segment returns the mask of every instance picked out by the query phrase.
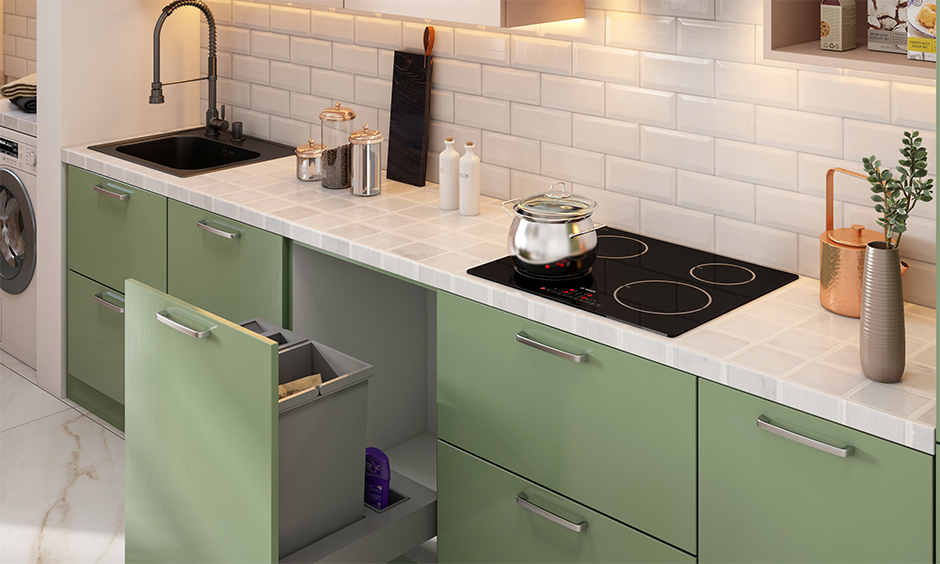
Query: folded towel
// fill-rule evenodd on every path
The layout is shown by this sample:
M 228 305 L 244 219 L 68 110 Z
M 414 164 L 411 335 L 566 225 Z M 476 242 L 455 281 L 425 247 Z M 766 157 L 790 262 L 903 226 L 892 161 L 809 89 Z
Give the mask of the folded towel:
M 12 102 L 21 108 L 24 112 L 29 113 L 36 113 L 36 100 L 37 100 L 35 96 L 27 97 L 21 96 L 11 99 L 11 103 Z
M 32 74 L 9 83 L 0 87 L 0 96 L 7 98 L 12 98 L 18 95 L 36 95 L 36 88 L 37 84 L 36 77 L 36 73 Z

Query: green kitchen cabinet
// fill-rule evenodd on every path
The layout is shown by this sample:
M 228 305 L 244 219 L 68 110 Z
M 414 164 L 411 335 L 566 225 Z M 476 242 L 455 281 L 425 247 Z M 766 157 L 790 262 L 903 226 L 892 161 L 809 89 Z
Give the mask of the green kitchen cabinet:
M 438 438 L 613 518 L 693 554 L 696 549 L 696 377 L 444 292 L 438 293 Z
M 161 290 L 166 290 L 167 260 L 167 239 L 166 234 L 167 198 L 69 165 L 67 173 L 67 256 L 68 268 L 116 291 L 123 292 L 125 278 L 134 278 Z
M 695 558 L 586 507 L 554 493 L 444 442 L 438 441 L 438 563 L 460 562 L 551 563 L 609 562 L 624 563 L 695 563 Z
M 703 380 L 699 388 L 699 561 L 703 563 L 766 562 L 930 562 L 933 557 L 933 498 L 929 488 L 934 476 L 933 457 L 757 397 Z
M 290 251 L 289 242 L 279 236 L 228 218 L 171 200 L 169 204 L 167 229 L 169 246 L 168 279 L 168 292 L 176 297 L 227 318 L 238 321 L 259 317 L 283 327 L 290 327 L 289 271 Z

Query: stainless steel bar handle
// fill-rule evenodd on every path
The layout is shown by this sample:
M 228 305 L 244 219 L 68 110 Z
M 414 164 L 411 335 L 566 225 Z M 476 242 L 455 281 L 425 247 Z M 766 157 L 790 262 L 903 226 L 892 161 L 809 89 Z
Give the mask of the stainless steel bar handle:
M 799 443 L 836 456 L 845 458 L 854 455 L 854 447 L 850 445 L 842 448 L 831 445 L 793 432 L 772 424 L 767 417 L 760 415 L 757 420 L 758 427 L 777 435 Z
M 546 352 L 570 361 L 578 363 L 582 362 L 588 358 L 588 353 L 575 354 L 541 343 L 530 338 L 523 330 L 516 334 L 516 341 L 542 351 Z
M 201 331 L 197 331 L 188 327 L 169 318 L 166 309 L 156 312 L 157 320 L 166 325 L 191 337 L 197 338 L 198 339 L 207 337 L 211 333 L 212 329 L 208 329 Z
M 520 201 L 520 198 L 515 198 L 510 200 L 502 202 L 501 207 L 506 214 L 515 219 L 516 215 L 514 211 L 511 210 L 506 207 L 508 204 L 512 204 Z
M 569 234 L 569 239 L 573 239 L 577 237 L 591 233 L 603 228 L 607 227 L 606 223 L 601 225 L 597 225 L 587 230 L 575 233 Z
M 123 314 L 125 313 L 125 308 L 111 302 L 105 299 L 104 298 L 103 294 L 99 293 L 93 296 L 94 300 L 100 304 L 118 313 Z
M 100 193 L 119 200 L 124 201 L 128 199 L 132 194 L 126 193 L 121 193 L 112 191 L 105 188 L 100 185 L 94 185 L 94 190 Z
M 229 239 L 238 239 L 242 233 L 235 231 L 227 231 L 211 226 L 204 220 L 198 220 L 196 226 L 210 233 Z
M 588 528 L 588 523 L 583 520 L 577 523 L 568 520 L 532 503 L 523 491 L 516 495 L 516 500 L 519 505 L 555 523 L 575 532 L 581 532 Z

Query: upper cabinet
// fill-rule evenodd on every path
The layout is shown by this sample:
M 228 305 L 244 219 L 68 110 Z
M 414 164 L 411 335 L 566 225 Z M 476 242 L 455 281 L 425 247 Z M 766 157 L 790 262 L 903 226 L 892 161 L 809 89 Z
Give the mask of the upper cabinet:
M 396 16 L 499 27 L 512 27 L 578 18 L 584 17 L 584 0 L 345 0 L 344 5 L 345 9 Z M 322 0 L 313 0 L 316 4 L 327 3 Z

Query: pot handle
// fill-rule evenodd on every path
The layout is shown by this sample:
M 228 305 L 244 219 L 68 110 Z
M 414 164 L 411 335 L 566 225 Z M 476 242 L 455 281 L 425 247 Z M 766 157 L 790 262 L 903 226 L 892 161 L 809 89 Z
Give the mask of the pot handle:
M 580 236 L 597 231 L 597 230 L 607 227 L 607 225 L 597 225 L 588 230 L 582 231 L 577 233 L 573 233 L 569 234 L 569 239 L 573 239 Z
M 868 179 L 867 175 L 842 168 L 836 167 L 828 170 L 826 176 L 826 232 L 833 230 L 834 226 L 834 222 L 833 218 L 834 212 L 834 173 L 839 172 L 844 174 L 862 179 Z
M 520 201 L 520 197 L 503 202 L 500 207 L 511 217 L 515 219 L 515 213 L 505 207 L 509 204 L 515 203 Z

